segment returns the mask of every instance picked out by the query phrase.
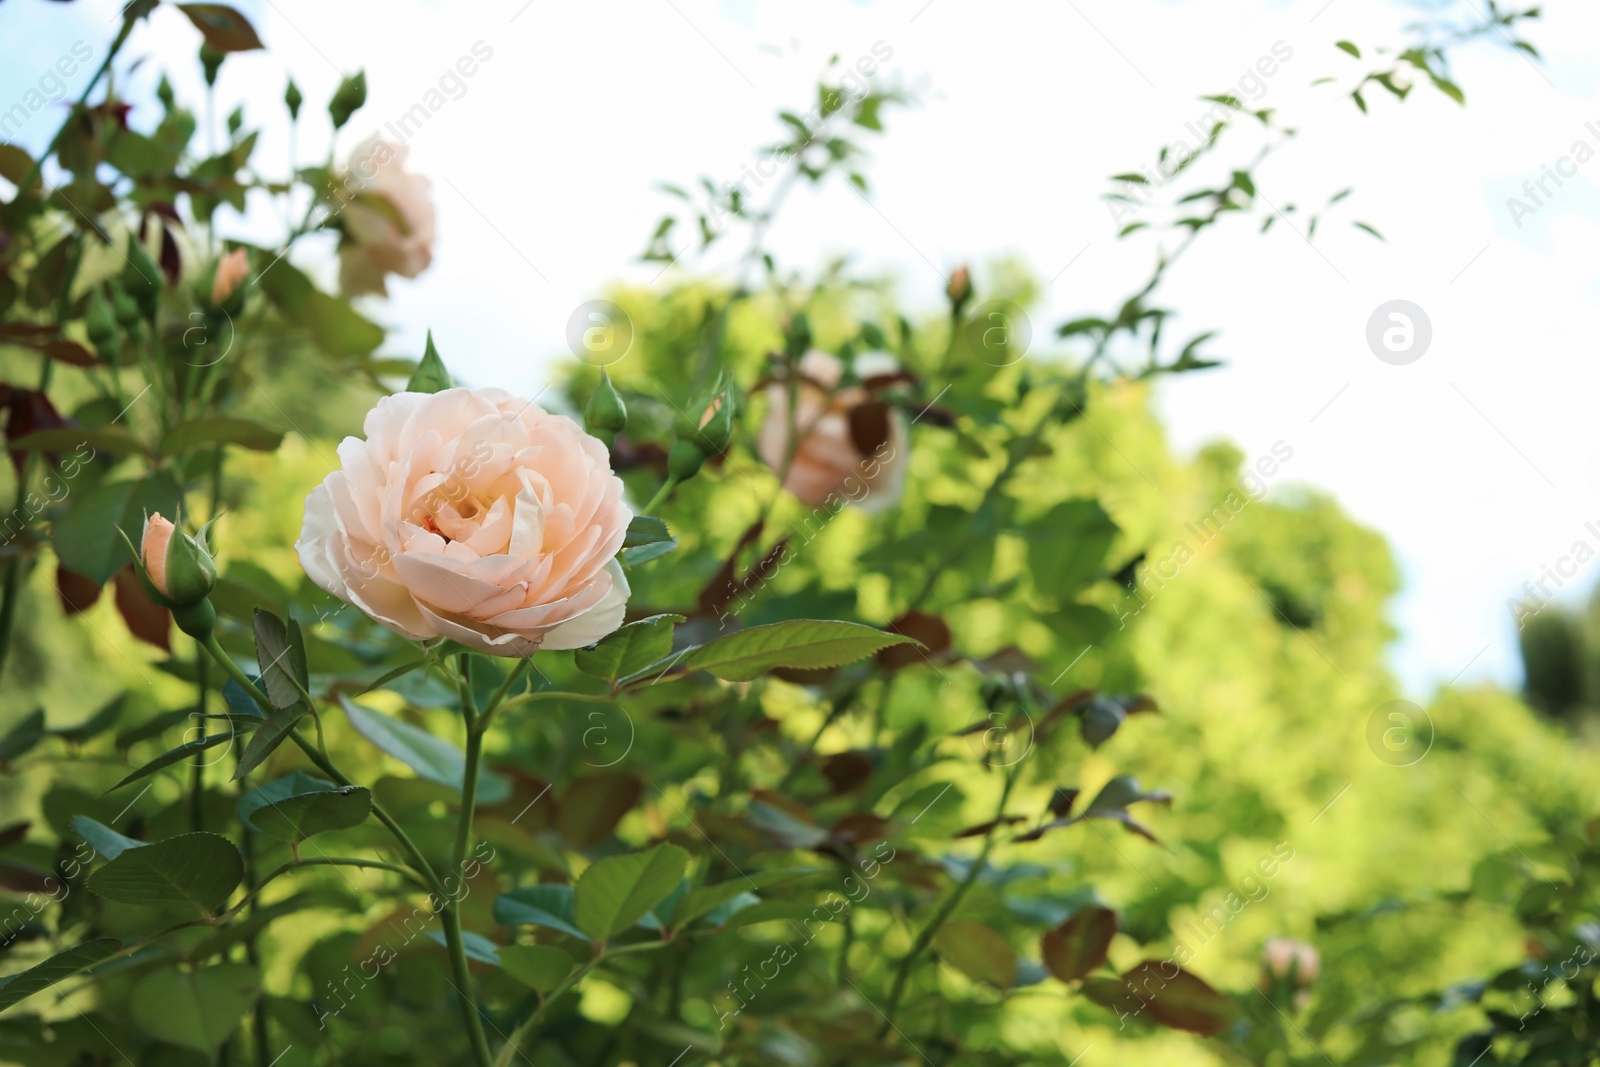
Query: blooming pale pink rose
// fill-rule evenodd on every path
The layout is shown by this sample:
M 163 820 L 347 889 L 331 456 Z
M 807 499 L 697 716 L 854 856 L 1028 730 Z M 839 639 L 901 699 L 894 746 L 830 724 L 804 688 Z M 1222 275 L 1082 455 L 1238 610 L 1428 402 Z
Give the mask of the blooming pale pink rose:
M 342 466 L 310 493 L 297 550 L 305 571 L 317 585 L 407 637 L 422 640 L 443 636 L 494 656 L 526 656 L 539 649 L 570 649 L 592 644 L 621 626 L 630 589 L 616 557 L 632 516 L 605 447 L 571 420 L 496 389 L 453 388 L 433 394 L 399 393 L 380 400 L 364 421 L 365 440 L 348 436 L 338 448 Z
M 212 305 L 220 305 L 249 277 L 250 267 L 247 252 L 241 248 L 229 253 L 218 262 L 212 286 L 211 301 Z
M 429 195 L 427 178 L 406 172 L 403 165 L 408 150 L 374 135 L 356 148 L 349 161 L 338 196 L 343 204 L 342 218 L 346 239 L 340 249 L 342 290 L 346 295 L 387 294 L 385 279 L 389 273 L 413 279 L 430 265 L 435 237 L 435 211 Z
M 861 385 L 839 387 L 844 365 L 835 355 L 813 349 L 802 356 L 798 365 L 803 381 L 796 386 L 794 424 L 800 439 L 784 477 L 784 487 L 809 507 L 819 507 L 834 497 L 861 505 L 866 511 L 880 510 L 897 501 L 904 484 L 907 434 L 902 415 L 881 405 L 871 410 L 887 424 L 883 443 L 863 453 L 851 428 L 851 412 L 872 401 Z M 789 385 L 777 382 L 768 388 L 768 411 L 758 435 L 758 454 L 774 471 L 782 471 L 790 443 Z M 869 353 L 854 360 L 857 375 L 864 378 L 897 372 L 898 364 L 885 353 Z
M 175 530 L 175 525 L 155 512 L 146 519 L 141 538 L 140 557 L 150 581 L 161 594 L 168 595 L 169 591 L 166 579 L 167 558 L 170 542 Z

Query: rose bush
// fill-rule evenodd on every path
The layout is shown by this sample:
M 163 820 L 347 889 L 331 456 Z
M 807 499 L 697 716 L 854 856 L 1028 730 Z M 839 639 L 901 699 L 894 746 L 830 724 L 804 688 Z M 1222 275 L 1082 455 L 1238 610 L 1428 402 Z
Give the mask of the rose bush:
M 1030 287 L 1007 271 L 953 270 L 936 314 L 901 307 L 889 285 L 834 268 L 809 281 L 765 246 L 774 206 L 793 183 L 844 180 L 867 193 L 861 144 L 905 94 L 835 69 L 760 162 L 784 173 L 762 207 L 730 186 L 661 220 L 645 258 L 679 262 L 670 235 L 749 242 L 733 278 L 676 276 L 656 292 L 615 294 L 637 326 L 638 350 L 602 373 L 580 359 L 549 411 L 499 390 L 457 388 L 431 339 L 420 360 L 380 355 L 384 330 L 317 282 L 313 234 L 337 232 L 345 296 L 426 268 L 435 231 L 425 185 L 391 145 L 365 142 L 344 171 L 313 165 L 269 181 L 240 111 L 203 155 L 198 120 L 163 84 L 158 115 L 133 114 L 107 77 L 142 19 L 192 20 L 208 87 L 231 54 L 260 46 L 247 19 L 225 6 L 132 3 L 101 68 L 39 159 L 4 145 L 0 171 L 16 190 L 0 209 L 0 341 L 29 375 L 0 391 L 21 516 L 7 532 L 0 652 L 6 700 L 0 888 L 17 899 L 0 936 L 0 1058 L 38 1067 L 450 1063 L 1073 1064 L 1096 1052 L 1126 1063 L 1216 1062 L 1393 1063 L 1479 1024 L 1459 992 L 1418 999 L 1411 961 L 1453 940 L 1434 925 L 1376 939 L 1356 929 L 1397 909 L 1380 880 L 1348 915 L 1315 915 L 1299 859 L 1273 900 L 1232 891 L 1228 857 L 1306 823 L 1351 769 L 1324 725 L 1382 688 L 1383 594 L 1396 584 L 1380 545 L 1326 506 L 1254 505 L 1217 580 L 1197 575 L 1143 612 L 1147 551 L 1235 488 L 1239 456 L 1171 457 L 1139 383 L 1212 365 L 1156 296 L 1177 257 L 1230 218 L 1278 216 L 1256 204 L 1257 165 L 1290 136 L 1270 112 L 1230 111 L 1198 155 L 1227 152 L 1236 125 L 1264 139 L 1216 188 L 1174 189 L 1155 267 L 1120 302 L 1062 323 L 1052 359 L 1031 359 L 974 299 L 1022 310 Z M 1537 779 L 1550 798 L 1517 811 L 1569 820 L 1584 779 L 1550 739 L 1503 716 L 1467 714 L 1449 781 Z M 1439 867 L 1481 861 L 1484 898 L 1526 916 L 1561 983 L 1595 962 L 1570 953 L 1589 906 L 1448 834 L 1428 835 Z M 270 246 L 223 240 L 221 205 L 308 200 L 312 212 Z M 1452 92 L 1442 51 L 1417 47 L 1363 76 L 1395 92 L 1394 63 Z M 336 141 L 366 99 L 363 76 L 346 77 L 327 106 Z M 1417 791 L 1365 778 L 1348 803 L 1400 807 Z M 1179 921 L 1217 915 L 1238 943 L 1207 949 Z M 1365 838 L 1333 862 L 1394 866 Z M 1513 32 L 1523 14 L 1496 9 L 1480 34 Z M 1581 1030 L 1587 1003 L 1547 1014 Z M 291 81 L 283 101 L 293 121 L 306 101 Z

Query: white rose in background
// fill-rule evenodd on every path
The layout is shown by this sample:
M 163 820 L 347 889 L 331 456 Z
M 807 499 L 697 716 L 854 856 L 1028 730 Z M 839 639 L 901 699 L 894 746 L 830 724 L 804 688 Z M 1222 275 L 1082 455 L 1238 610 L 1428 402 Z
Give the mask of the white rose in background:
M 604 446 L 571 420 L 499 390 L 454 388 L 435 393 L 399 393 L 380 400 L 364 421 L 365 440 L 347 437 L 338 448 L 342 465 L 307 497 L 303 530 L 296 546 L 304 569 L 316 584 L 398 633 L 417 640 L 446 637 L 493 656 L 524 656 L 540 649 L 569 649 L 591 644 L 621 626 L 630 589 L 616 557 L 632 517 Z
M 390 273 L 413 279 L 430 265 L 435 237 L 435 210 L 429 194 L 429 180 L 403 169 L 408 149 L 373 135 L 353 151 L 339 187 L 345 238 L 340 247 L 340 285 L 345 295 L 387 294 L 385 279 Z
M 871 511 L 884 509 L 898 500 L 906 477 L 907 428 L 901 413 L 875 401 L 862 385 L 839 386 L 845 366 L 835 355 L 812 349 L 800 358 L 793 423 L 800 440 L 784 476 L 784 487 L 810 508 L 820 507 L 836 494 Z M 789 385 L 779 382 L 767 387 L 768 410 L 758 436 L 758 454 L 773 471 L 783 471 L 790 445 Z M 887 353 L 867 353 L 854 359 L 855 375 L 863 380 L 899 372 L 899 364 Z M 863 441 L 863 433 L 882 440 Z

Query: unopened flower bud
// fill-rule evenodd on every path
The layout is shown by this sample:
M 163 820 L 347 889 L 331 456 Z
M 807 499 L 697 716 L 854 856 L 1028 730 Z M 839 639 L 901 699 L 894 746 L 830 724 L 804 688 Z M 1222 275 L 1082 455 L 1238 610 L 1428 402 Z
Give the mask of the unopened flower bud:
M 121 286 L 113 286 L 111 301 L 115 317 L 118 323 L 125 328 L 135 327 L 140 320 L 140 314 L 137 302 Z
M 221 307 L 240 287 L 250 274 L 250 265 L 248 255 L 245 249 L 239 248 L 229 253 L 217 262 L 210 292 L 210 302 L 215 306 Z
M 1015 694 L 1015 688 L 1008 679 L 1002 676 L 991 675 L 984 678 L 980 684 L 980 697 L 986 708 L 991 711 L 996 710 L 1001 704 L 1014 698 Z
M 172 522 L 156 513 L 148 517 L 144 526 L 139 553 L 139 569 L 147 594 L 155 604 L 175 610 L 192 607 L 206 600 L 218 580 L 216 565 L 201 539 L 186 534 Z
M 796 358 L 810 349 L 812 345 L 812 335 L 808 318 L 804 312 L 799 312 L 794 315 L 786 334 L 785 349 L 787 355 Z
M 355 75 L 343 79 L 329 104 L 329 112 L 335 129 L 342 128 L 348 121 L 352 114 L 363 106 L 366 100 L 367 90 L 364 69 Z
M 161 271 L 135 234 L 130 234 L 127 243 L 126 260 L 121 276 L 123 286 L 134 299 L 140 312 L 147 318 L 153 319 L 162 285 Z
M 85 327 L 90 340 L 99 354 L 110 363 L 110 352 L 115 348 L 117 337 L 117 318 L 112 306 L 100 288 L 96 287 L 91 292 L 85 315 Z
M 226 57 L 226 53 L 214 48 L 207 42 L 200 47 L 199 57 L 202 64 L 205 79 L 207 86 L 214 86 L 218 72 L 223 61 Z
M 948 281 L 946 292 L 952 306 L 953 313 L 959 315 L 972 293 L 971 281 L 969 268 L 963 265 L 953 271 Z
M 296 120 L 304 97 L 291 77 L 285 91 L 284 100 L 292 120 Z
M 1303 988 L 1313 984 L 1320 972 L 1320 956 L 1316 949 L 1306 942 L 1284 938 L 1275 938 L 1268 941 L 1263 948 L 1262 963 L 1264 985 L 1274 981 L 1289 981 L 1296 988 Z
M 618 433 L 625 427 L 627 420 L 626 406 L 611 382 L 607 373 L 602 369 L 601 377 L 586 406 L 584 416 L 585 425 L 592 432 Z
M 668 455 L 668 473 L 674 479 L 681 482 L 694 476 L 700 469 L 707 456 L 696 444 L 689 440 L 679 439 L 672 445 Z
M 712 450 L 707 456 L 718 455 L 726 451 L 731 441 L 733 432 L 733 420 L 735 405 L 731 392 L 726 389 L 712 400 L 703 417 L 697 442 L 710 446 Z

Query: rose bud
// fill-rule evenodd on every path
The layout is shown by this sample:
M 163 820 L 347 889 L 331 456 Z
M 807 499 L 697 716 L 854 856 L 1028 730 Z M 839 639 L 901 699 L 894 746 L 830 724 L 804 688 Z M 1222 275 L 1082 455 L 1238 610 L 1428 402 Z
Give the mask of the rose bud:
M 366 103 L 367 89 L 364 69 L 353 76 L 344 78 L 340 84 L 329 104 L 329 112 L 335 129 L 340 129 L 346 124 L 353 113 L 361 108 Z
M 91 292 L 85 315 L 85 325 L 90 340 L 96 350 L 108 363 L 113 362 L 117 346 L 118 332 L 117 318 L 111 303 L 105 296 L 100 287 L 96 287 Z
M 732 393 L 731 387 L 726 387 L 712 401 L 703 417 L 697 442 L 710 445 L 713 450 L 712 455 L 724 453 L 731 442 L 733 433 L 733 419 L 736 405 Z
M 1320 972 L 1320 955 L 1313 946 L 1301 941 L 1284 938 L 1274 938 L 1267 942 L 1262 951 L 1263 984 L 1269 986 L 1275 981 L 1288 981 L 1297 988 L 1302 988 L 1314 983 Z
M 140 315 L 139 306 L 132 296 L 120 285 L 112 285 L 111 302 L 115 319 L 124 329 L 132 329 L 140 323 Z
M 952 306 L 953 313 L 958 316 L 971 295 L 972 289 L 969 269 L 965 266 L 960 266 L 953 271 L 949 279 L 946 292 Z
M 705 462 L 706 454 L 693 442 L 681 439 L 674 442 L 668 453 L 668 474 L 675 481 L 684 481 L 696 475 Z
M 203 42 L 199 52 L 199 57 L 202 64 L 204 77 L 208 86 L 214 86 L 220 68 L 226 57 L 227 53 L 215 48 L 208 42 Z
M 603 369 L 600 381 L 587 403 L 584 414 L 585 427 L 594 434 L 614 435 L 625 427 L 627 420 L 626 406 L 612 384 L 607 373 Z
M 245 249 L 240 248 L 229 253 L 217 262 L 210 294 L 210 303 L 220 307 L 236 292 L 249 276 L 250 270 L 248 255 Z
M 137 236 L 129 233 L 124 266 L 121 276 L 123 286 L 134 300 L 140 314 L 147 319 L 154 319 L 162 287 L 162 273 Z
M 215 614 L 207 599 L 217 580 L 216 565 L 205 545 L 205 529 L 195 538 L 187 534 L 156 512 L 146 519 L 139 548 L 136 554 L 136 571 L 146 594 L 153 603 L 171 610 L 175 621 L 184 632 L 199 638 L 209 635 L 215 623 Z

